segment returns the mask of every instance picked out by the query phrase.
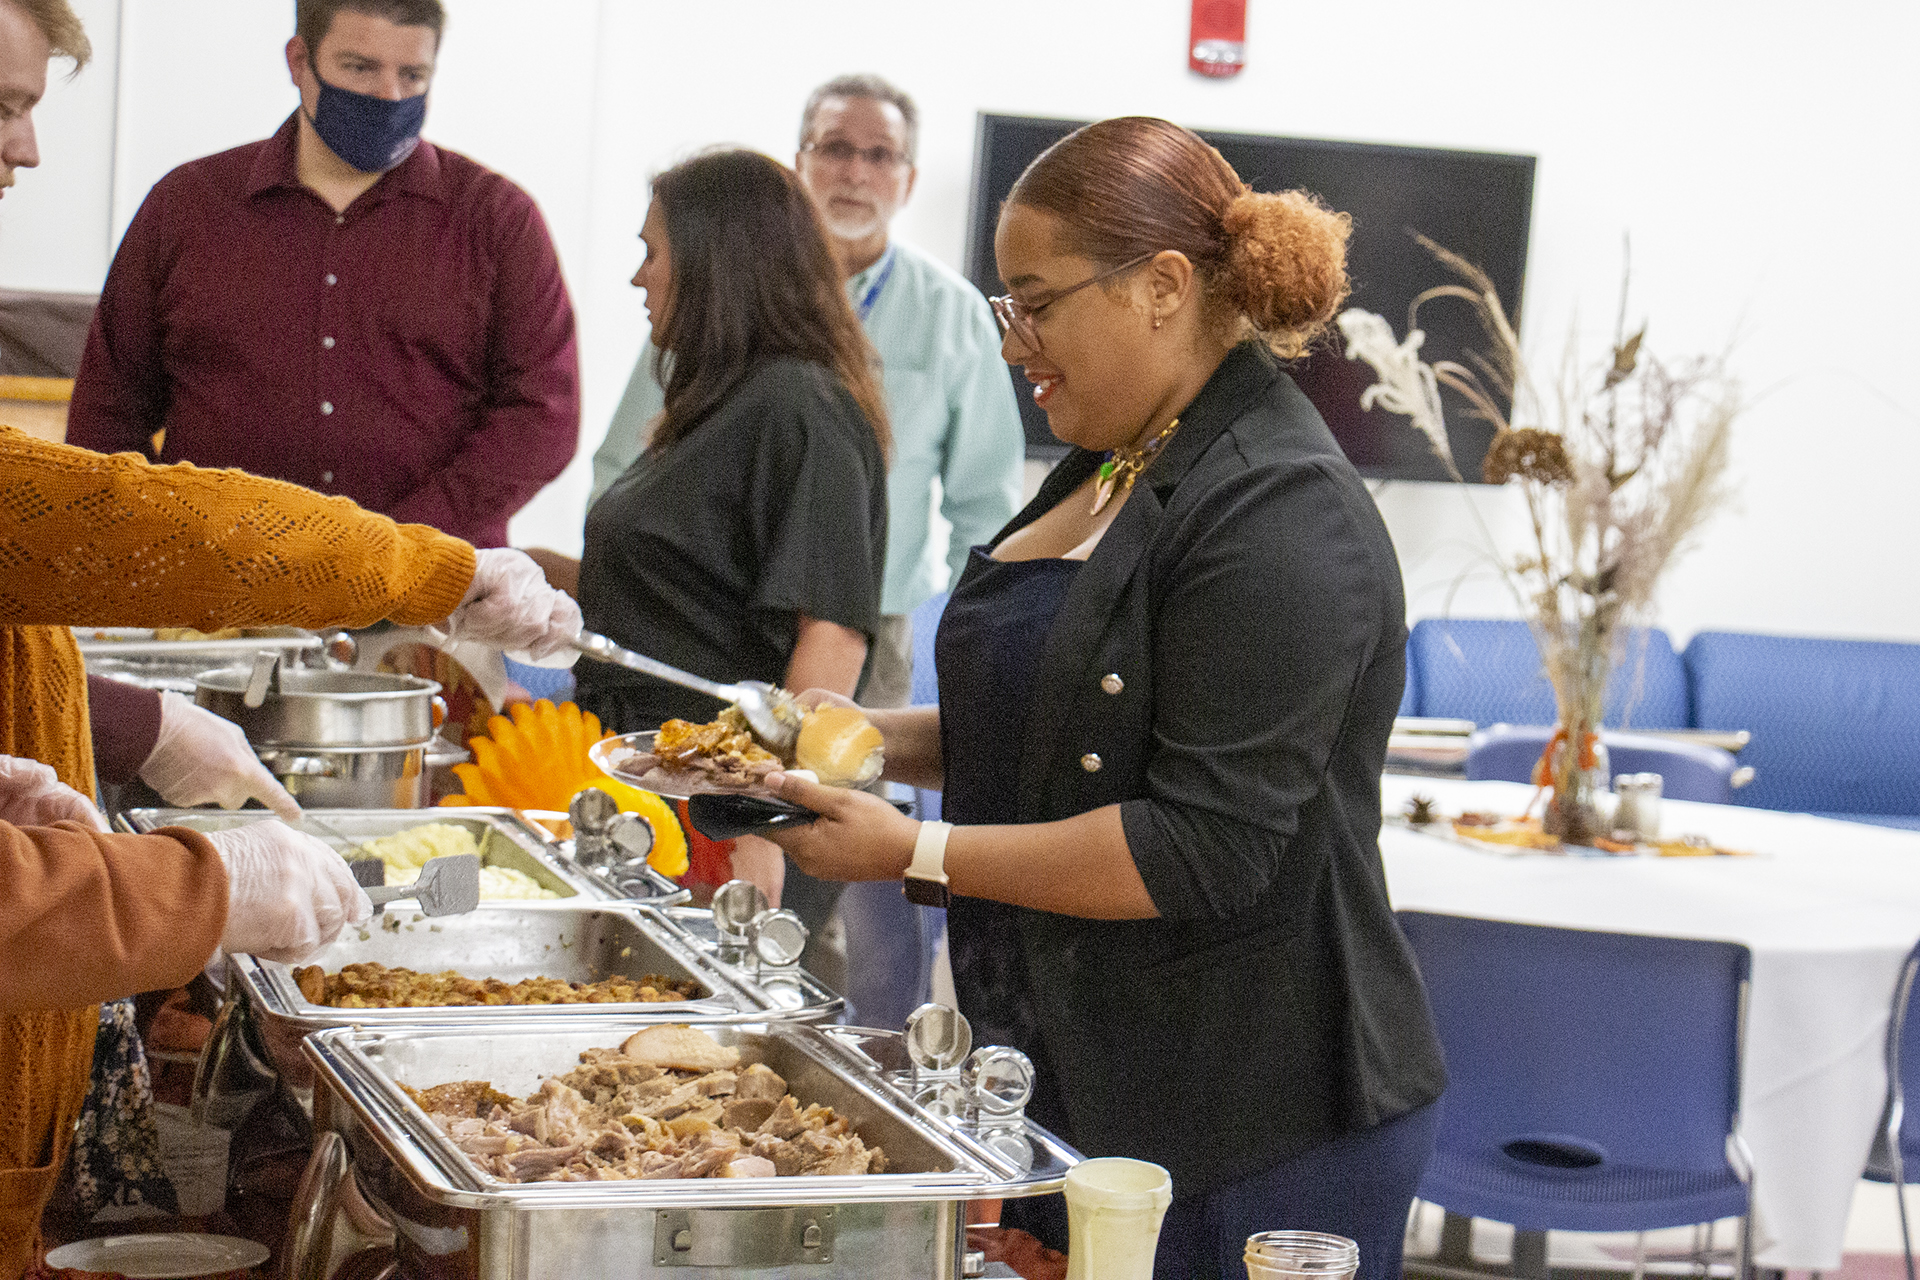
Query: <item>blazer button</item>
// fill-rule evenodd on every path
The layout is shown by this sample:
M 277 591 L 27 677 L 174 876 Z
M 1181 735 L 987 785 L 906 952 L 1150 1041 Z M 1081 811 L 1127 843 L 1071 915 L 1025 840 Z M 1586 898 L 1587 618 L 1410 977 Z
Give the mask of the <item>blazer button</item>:
M 1104 692 L 1110 695 L 1119 695 L 1124 689 L 1125 685 L 1121 676 L 1116 673 L 1109 673 L 1101 679 L 1100 686 Z
M 1080 763 L 1084 771 L 1091 773 L 1097 772 L 1101 769 L 1103 762 L 1100 756 L 1096 753 L 1089 752 L 1081 757 Z

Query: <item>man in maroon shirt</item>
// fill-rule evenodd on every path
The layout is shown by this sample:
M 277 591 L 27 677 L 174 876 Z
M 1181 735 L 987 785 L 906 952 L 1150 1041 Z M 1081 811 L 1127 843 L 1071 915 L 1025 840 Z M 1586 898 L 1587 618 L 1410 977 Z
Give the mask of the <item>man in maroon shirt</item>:
M 100 451 L 138 450 L 162 461 L 236 467 L 347 497 L 400 521 L 426 523 L 482 547 L 505 546 L 507 520 L 569 463 L 579 434 L 578 367 L 573 314 L 548 232 L 532 198 L 506 179 L 418 137 L 444 19 L 440 0 L 299 0 L 298 31 L 285 50 L 302 105 L 272 138 L 182 165 L 156 184 L 131 224 L 112 265 L 84 354 L 69 415 L 68 442 Z

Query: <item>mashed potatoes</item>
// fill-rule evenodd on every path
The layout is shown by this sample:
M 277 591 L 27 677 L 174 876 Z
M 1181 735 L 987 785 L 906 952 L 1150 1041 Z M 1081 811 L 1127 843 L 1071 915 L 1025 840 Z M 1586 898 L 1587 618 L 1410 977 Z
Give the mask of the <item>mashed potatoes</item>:
M 412 884 L 427 861 L 439 857 L 482 852 L 470 829 L 450 823 L 430 823 L 364 842 L 357 853 L 378 858 L 386 865 L 386 882 L 389 886 Z M 513 868 L 483 865 L 480 870 L 480 897 L 484 900 L 555 899 L 560 895 L 543 887 L 526 873 Z

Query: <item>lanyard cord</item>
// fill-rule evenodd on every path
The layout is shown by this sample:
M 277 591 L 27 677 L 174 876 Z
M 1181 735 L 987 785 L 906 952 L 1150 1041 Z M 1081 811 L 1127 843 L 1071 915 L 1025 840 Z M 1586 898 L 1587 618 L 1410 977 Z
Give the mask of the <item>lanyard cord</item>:
M 895 265 L 895 248 L 889 245 L 877 275 L 856 307 L 858 319 L 864 324 L 870 315 L 882 290 L 888 281 Z

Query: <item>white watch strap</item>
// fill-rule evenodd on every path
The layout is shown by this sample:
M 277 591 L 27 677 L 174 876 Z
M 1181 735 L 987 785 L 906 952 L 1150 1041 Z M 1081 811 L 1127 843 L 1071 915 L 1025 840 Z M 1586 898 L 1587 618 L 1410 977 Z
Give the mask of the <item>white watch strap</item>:
M 905 877 L 933 882 L 945 886 L 949 883 L 944 868 L 946 846 L 953 824 L 936 820 L 925 820 L 920 823 L 911 862 L 905 873 Z

